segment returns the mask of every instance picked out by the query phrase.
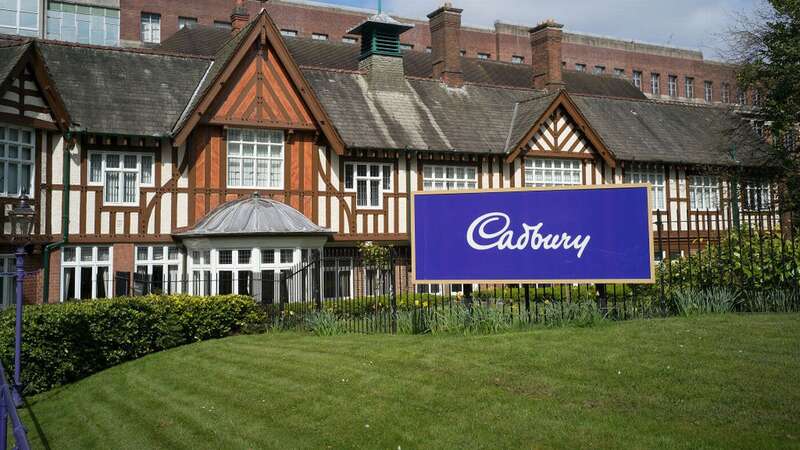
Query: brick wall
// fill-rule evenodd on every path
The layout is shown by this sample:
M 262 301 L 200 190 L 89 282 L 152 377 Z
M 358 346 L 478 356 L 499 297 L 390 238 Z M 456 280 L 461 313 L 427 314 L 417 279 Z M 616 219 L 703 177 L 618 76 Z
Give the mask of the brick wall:
M 731 83 L 731 99 L 736 99 L 733 70 L 728 66 L 704 61 L 700 52 L 580 35 L 564 34 L 563 57 L 567 69 L 574 69 L 576 63 L 584 64 L 590 72 L 595 65 L 603 65 L 608 73 L 613 73 L 613 68 L 622 68 L 629 79 L 634 69 L 643 72 L 643 86 L 646 93 L 650 92 L 650 73 L 660 73 L 662 94 L 666 94 L 668 75 L 677 75 L 679 96 L 684 97 L 684 80 L 686 76 L 694 77 L 694 97 L 703 100 L 703 81 L 713 81 L 714 101 L 719 101 L 723 82 Z M 120 0 L 121 16 L 121 39 L 124 45 L 140 45 L 140 17 L 142 12 L 161 13 L 161 40 L 165 39 L 178 30 L 178 16 L 195 17 L 201 25 L 212 25 L 215 20 L 228 22 L 234 5 L 234 0 L 198 0 L 190 2 L 175 0 Z M 272 0 L 263 5 L 279 28 L 297 31 L 299 37 L 309 37 L 314 33 L 326 34 L 333 41 L 340 41 L 347 31 L 366 18 L 369 13 L 334 7 L 325 7 Z M 462 27 L 460 36 L 462 49 L 471 57 L 477 57 L 477 53 L 488 53 L 493 60 L 510 61 L 515 56 L 522 56 L 526 64 L 531 64 L 530 41 L 526 27 L 497 23 L 494 30 L 468 27 Z M 415 50 L 423 51 L 431 45 L 430 32 L 427 20 L 400 18 L 404 22 L 414 23 L 415 28 L 401 35 L 401 43 L 413 45 Z M 256 1 L 249 1 L 248 8 L 251 15 L 256 15 L 263 4 Z M 440 4 L 431 2 L 431 11 Z

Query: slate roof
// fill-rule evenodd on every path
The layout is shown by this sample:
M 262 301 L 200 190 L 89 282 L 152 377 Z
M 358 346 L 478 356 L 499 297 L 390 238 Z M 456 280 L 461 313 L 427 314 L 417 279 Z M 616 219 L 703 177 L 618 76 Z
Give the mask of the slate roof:
M 288 37 L 283 40 L 299 66 L 358 72 L 360 49 L 358 45 L 329 41 L 320 41 L 306 38 Z M 531 88 L 533 73 L 532 65 L 460 57 L 466 83 L 472 83 L 521 88 Z M 626 80 L 612 76 L 564 71 L 563 76 L 568 92 L 640 99 L 646 99 L 643 93 Z M 223 33 L 211 27 L 185 28 L 166 40 L 162 45 L 161 49 L 184 53 L 195 53 L 206 56 L 213 55 L 216 50 L 229 37 L 229 33 Z M 407 76 L 421 78 L 432 78 L 432 54 L 416 51 L 403 51 L 404 72 Z M 212 44 L 214 39 L 220 40 L 216 45 Z
M 270 199 L 262 198 L 256 193 L 252 196 L 230 201 L 223 204 L 214 209 L 192 228 L 176 235 L 180 237 L 197 237 L 251 235 L 324 235 L 333 234 L 330 230 L 320 227 L 312 222 L 301 213 L 287 204 Z
M 513 150 L 513 146 L 517 145 L 530 130 L 533 124 L 542 116 L 558 94 L 557 92 L 541 94 L 516 104 L 505 149 L 507 153 Z
M 30 43 L 11 42 L 7 42 L 7 46 L 1 46 L 4 43 L 0 43 L 0 83 L 2 83 L 10 74 L 19 61 L 30 47 Z
M 515 104 L 537 94 L 533 91 L 466 84 L 462 89 L 448 89 L 437 81 L 396 77 L 370 79 L 360 74 L 306 68 L 302 71 L 349 148 L 448 151 L 460 151 L 478 153 L 503 153 Z
M 50 74 L 77 128 L 95 133 L 146 136 L 168 136 L 209 64 L 208 59 L 143 52 L 134 52 L 111 48 L 84 46 L 46 41 L 37 43 L 41 51 Z
M 196 25 L 189 27 L 185 27 L 173 34 L 166 40 L 161 43 L 159 47 L 162 50 L 171 52 L 205 56 L 212 56 L 228 41 L 232 34 L 230 29 L 217 28 L 213 26 Z
M 572 99 L 592 127 L 617 159 L 674 163 L 730 165 L 734 163 L 730 156 L 732 145 L 736 142 L 738 158 L 745 165 L 764 165 L 767 151 L 766 143 L 755 134 L 750 125 L 727 108 L 663 103 L 577 95 L 571 95 Z

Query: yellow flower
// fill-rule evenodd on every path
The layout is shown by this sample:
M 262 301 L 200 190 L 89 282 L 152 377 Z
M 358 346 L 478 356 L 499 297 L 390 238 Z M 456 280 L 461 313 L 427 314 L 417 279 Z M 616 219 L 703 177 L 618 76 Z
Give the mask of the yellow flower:
M 418 306 L 419 306 L 420 303 L 419 300 L 415 300 L 415 305 Z

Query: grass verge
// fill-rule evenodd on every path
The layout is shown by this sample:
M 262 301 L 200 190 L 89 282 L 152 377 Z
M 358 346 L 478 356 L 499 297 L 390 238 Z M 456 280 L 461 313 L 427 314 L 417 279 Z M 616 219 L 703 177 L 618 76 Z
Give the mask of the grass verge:
M 117 448 L 368 448 L 624 448 L 773 447 L 800 446 L 800 314 L 725 315 L 603 324 L 592 328 L 547 329 L 487 336 L 417 336 L 355 335 L 320 337 L 290 333 L 241 336 L 193 344 L 151 355 L 110 369 L 76 383 L 31 398 L 22 415 L 34 447 L 60 449 Z

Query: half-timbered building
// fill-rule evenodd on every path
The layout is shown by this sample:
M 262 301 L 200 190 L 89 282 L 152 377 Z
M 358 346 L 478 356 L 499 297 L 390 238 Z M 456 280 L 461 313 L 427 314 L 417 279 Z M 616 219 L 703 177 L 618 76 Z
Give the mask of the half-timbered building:
M 764 142 L 733 109 L 651 101 L 625 79 L 561 70 L 561 25 L 547 21 L 530 31 L 533 60 L 529 66 L 465 58 L 459 54 L 460 10 L 447 5 L 431 13 L 432 52 L 400 51 L 399 36 L 411 27 L 384 15 L 374 16 L 351 31 L 361 36 L 361 46 L 282 36 L 266 12 L 250 18 L 239 5 L 232 16 L 233 31 L 204 27 L 184 28 L 157 49 L 133 50 L 11 37 L 0 37 L 0 221 L 5 227 L 0 243 L 0 274 L 10 265 L 11 245 L 5 215 L 25 195 L 36 208 L 37 220 L 26 266 L 39 274 L 27 281 L 25 296 L 30 303 L 113 296 L 138 272 L 162 283 L 161 289 L 202 293 L 251 292 L 249 273 L 270 279 L 298 262 L 367 240 L 408 246 L 411 192 L 424 190 L 513 188 L 539 186 L 648 182 L 653 185 L 654 206 L 664 227 L 658 237 L 671 245 L 660 258 L 691 250 L 694 241 L 706 231 L 730 227 L 733 201 L 753 209 L 767 209 L 775 194 L 768 182 L 752 182 L 736 193 L 725 175 L 732 168 L 760 177 Z M 326 276 L 353 281 L 347 259 L 325 266 Z M 10 273 L 2 277 L 3 302 L 11 301 Z M 368 289 L 352 285 L 347 292 Z

